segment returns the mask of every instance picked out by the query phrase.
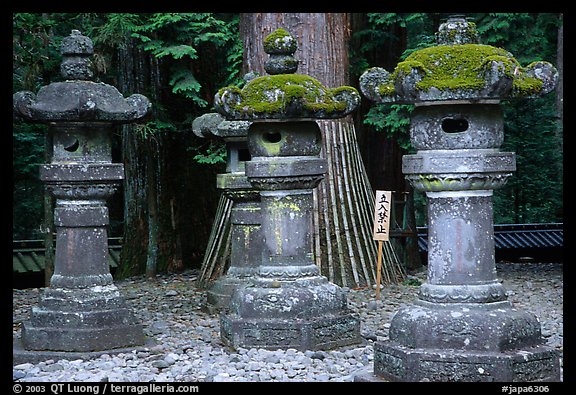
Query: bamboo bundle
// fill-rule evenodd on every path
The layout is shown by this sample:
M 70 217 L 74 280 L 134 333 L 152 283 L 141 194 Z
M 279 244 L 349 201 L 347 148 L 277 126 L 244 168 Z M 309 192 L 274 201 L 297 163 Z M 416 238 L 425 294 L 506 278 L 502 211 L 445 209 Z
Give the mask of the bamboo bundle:
M 353 122 L 345 120 L 323 120 L 318 122 L 323 132 L 324 146 L 321 155 L 327 159 L 328 165 L 326 177 L 315 191 L 320 220 L 315 222 L 315 232 L 323 242 L 321 251 L 316 250 L 317 265 L 321 268 L 321 272 L 331 281 L 341 286 L 352 287 L 364 287 L 376 284 L 376 274 L 377 242 L 372 239 L 372 232 L 374 204 L 374 195 L 367 176 L 358 146 Z M 383 242 L 383 255 L 382 276 L 384 284 L 396 283 L 404 278 L 405 271 L 395 252 L 391 242 Z
M 210 283 L 215 280 L 226 272 L 229 266 L 231 225 L 230 219 L 233 201 L 221 193 L 210 237 L 208 241 L 207 247 L 201 267 L 201 272 L 197 283 L 199 288 L 207 288 Z

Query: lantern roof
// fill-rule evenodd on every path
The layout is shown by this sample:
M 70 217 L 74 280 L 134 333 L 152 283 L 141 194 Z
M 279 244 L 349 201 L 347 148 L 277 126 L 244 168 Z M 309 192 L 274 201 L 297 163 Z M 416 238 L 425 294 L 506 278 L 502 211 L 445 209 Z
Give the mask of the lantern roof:
M 476 25 L 462 16 L 451 16 L 440 26 L 436 36 L 437 45 L 414 51 L 391 72 L 379 67 L 370 68 L 360 78 L 360 87 L 363 94 L 374 102 L 393 103 L 412 103 L 451 100 L 497 100 L 510 98 L 531 97 L 541 96 L 553 90 L 557 84 L 558 72 L 550 62 L 538 61 L 522 67 L 512 54 L 501 48 L 480 44 Z
M 310 76 L 296 73 L 298 62 L 293 56 L 297 48 L 296 40 L 285 29 L 277 29 L 264 39 L 264 50 L 271 56 L 265 64 L 265 70 L 269 75 L 259 76 L 249 80 L 242 89 L 236 86 L 230 86 L 220 89 L 215 96 L 215 103 L 216 110 L 230 120 L 246 120 L 255 121 L 267 119 L 328 119 L 344 117 L 354 111 L 360 105 L 360 96 L 357 90 L 348 86 L 344 86 L 332 89 L 324 86 L 316 79 Z
M 79 30 L 72 30 L 72 34 L 62 40 L 61 51 L 62 55 L 61 72 L 64 81 L 52 83 L 43 87 L 35 94 L 29 91 L 16 92 L 13 97 L 14 112 L 29 121 L 38 122 L 97 122 L 126 123 L 136 121 L 146 116 L 151 108 L 151 104 L 147 97 L 140 94 L 134 94 L 126 98 L 113 86 L 92 81 L 93 76 L 91 60 L 93 53 L 92 39 L 82 35 Z

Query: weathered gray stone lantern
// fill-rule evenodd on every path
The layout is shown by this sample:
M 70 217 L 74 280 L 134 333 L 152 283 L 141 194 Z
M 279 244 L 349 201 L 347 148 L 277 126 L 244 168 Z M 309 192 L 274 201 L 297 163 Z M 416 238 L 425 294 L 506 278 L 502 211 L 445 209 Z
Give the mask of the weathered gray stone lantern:
M 264 39 L 264 50 L 271 55 L 264 68 L 270 75 L 253 78 L 241 89 L 234 87 L 222 88 L 215 97 L 215 108 L 228 119 L 252 121 L 248 133 L 248 142 L 251 158 L 245 165 L 246 176 L 255 189 L 260 191 L 262 252 L 257 274 L 247 286 L 237 289 L 232 297 L 229 310 L 221 315 L 221 339 L 231 347 L 244 347 L 314 349 L 330 348 L 360 342 L 359 321 L 348 311 L 346 295 L 342 289 L 322 276 L 313 259 L 311 233 L 313 206 L 312 190 L 322 179 L 326 170 L 325 159 L 320 158 L 321 132 L 314 119 L 340 118 L 354 111 L 361 100 L 358 92 L 349 86 L 329 90 L 308 75 L 294 74 L 299 63 L 292 56 L 296 49 L 296 40 L 283 29 L 278 29 Z
M 23 348 L 37 353 L 22 354 L 23 358 L 56 355 L 67 357 L 130 347 L 145 343 L 142 327 L 136 320 L 113 281 L 109 268 L 107 230 L 109 222 L 106 201 L 115 191 L 123 178 L 123 165 L 111 162 L 111 138 L 114 125 L 133 122 L 143 118 L 150 110 L 150 103 L 145 96 L 135 94 L 125 99 L 115 87 L 106 84 L 93 82 L 90 57 L 93 53 L 92 41 L 74 29 L 71 35 L 63 39 L 61 50 L 63 57 L 61 72 L 64 81 L 52 83 L 40 89 L 37 95 L 30 92 L 18 92 L 13 96 L 14 112 L 28 121 L 48 124 L 52 139 L 52 163 L 40 166 L 40 178 L 56 199 L 54 218 L 56 229 L 55 265 L 50 288 L 45 289 L 39 305 L 32 308 L 31 319 L 23 324 L 21 340 Z
M 501 99 L 544 95 L 555 88 L 557 77 L 556 69 L 547 62 L 535 62 L 524 68 L 504 49 L 479 44 L 475 24 L 462 17 L 451 17 L 439 27 L 436 46 L 414 51 L 390 73 L 381 68 L 368 69 L 360 79 L 361 91 L 372 101 L 384 103 L 412 103 L 416 105 L 411 117 L 410 136 L 417 153 L 403 157 L 403 172 L 415 188 L 426 193 L 428 204 L 428 275 L 414 304 L 401 309 L 392 318 L 388 342 L 376 342 L 373 374 L 358 379 L 381 379 L 397 381 L 559 381 L 559 357 L 557 352 L 544 346 L 539 322 L 533 314 L 514 308 L 508 300 L 495 270 L 492 197 L 493 190 L 502 186 L 515 170 L 515 154 L 498 150 L 503 141 L 503 116 L 499 103 Z
M 222 190 L 226 197 L 232 200 L 232 206 L 230 214 L 230 260 L 227 272 L 212 283 L 207 290 L 207 297 L 206 308 L 212 314 L 228 307 L 233 292 L 238 288 L 246 284 L 256 273 L 261 255 L 260 218 L 260 194 L 252 187 L 245 174 L 245 162 L 250 159 L 247 144 L 247 137 L 248 129 L 251 123 L 247 121 L 227 121 L 219 113 L 207 113 L 195 119 L 193 123 L 194 133 L 200 137 L 209 138 L 220 138 L 225 142 L 227 149 L 227 160 L 226 173 L 217 174 L 217 187 Z

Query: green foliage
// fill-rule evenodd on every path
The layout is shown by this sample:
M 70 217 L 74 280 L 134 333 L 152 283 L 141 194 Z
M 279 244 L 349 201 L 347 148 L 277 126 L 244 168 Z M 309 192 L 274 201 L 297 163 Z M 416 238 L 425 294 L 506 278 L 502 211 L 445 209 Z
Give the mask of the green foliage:
M 563 155 L 556 137 L 557 120 L 554 109 L 554 95 L 549 95 L 542 98 L 521 100 L 504 104 L 505 126 L 505 140 L 501 150 L 516 152 L 517 170 L 508 181 L 506 186 L 494 194 L 494 214 L 496 223 L 562 222 L 563 195 L 563 180 L 561 175 Z
M 402 285 L 411 286 L 419 286 L 422 284 L 420 280 L 418 278 L 412 277 L 410 277 L 408 278 L 402 282 Z
M 546 60 L 554 63 L 556 58 L 556 38 L 559 21 L 558 14 L 548 13 L 491 13 L 489 14 L 473 14 L 472 16 L 476 21 L 482 43 L 504 48 L 513 54 L 520 64 L 525 65 L 537 60 Z
M 398 26 L 407 30 L 407 47 L 399 59 L 403 60 L 414 51 L 431 46 L 435 44 L 433 20 L 437 14 L 431 13 L 368 13 L 368 17 L 373 29 L 387 29 L 393 26 Z M 397 40 L 397 37 L 388 37 Z
M 137 134 L 144 140 L 152 138 L 158 134 L 164 132 L 173 132 L 176 130 L 174 125 L 171 123 L 158 120 L 154 120 L 148 122 L 144 124 L 135 124 L 135 130 Z
M 405 28 L 412 28 L 416 32 L 422 33 L 422 26 L 432 14 L 422 13 L 367 13 L 368 19 L 372 26 L 377 29 L 383 29 L 395 25 Z
M 196 153 L 194 158 L 198 163 L 212 165 L 222 163 L 226 163 L 226 145 L 222 142 L 212 140 L 208 140 L 201 146 L 192 148 L 191 150 Z
M 172 87 L 172 91 L 174 94 L 181 95 L 197 104 L 200 107 L 206 107 L 209 103 L 199 95 L 202 86 L 195 77 L 193 73 L 191 73 L 189 69 L 180 65 L 175 65 L 172 69 L 172 73 L 169 82 Z
M 15 204 L 13 212 L 13 238 L 18 239 L 41 237 L 39 218 L 44 218 L 42 200 L 43 187 L 38 178 L 38 167 L 43 161 L 46 126 L 28 124 L 13 128 L 13 200 Z
M 503 103 L 504 113 L 505 138 L 502 150 L 516 152 L 517 170 L 509 180 L 504 188 L 494 193 L 494 217 L 496 223 L 562 222 L 563 201 L 562 196 L 563 190 L 562 167 L 563 155 L 556 134 L 558 126 L 554 92 L 541 98 L 517 100 Z M 559 21 L 558 14 L 548 13 L 495 13 L 493 14 L 473 14 L 483 43 L 501 47 L 512 53 L 522 66 L 538 60 L 544 60 L 556 64 L 557 32 Z
M 59 48 L 50 37 L 55 21 L 50 19 L 47 20 L 41 17 L 41 14 L 13 14 L 13 91 L 24 90 L 35 91 L 46 82 L 45 77 L 53 72 L 60 64 L 53 59 L 59 57 Z
M 92 31 L 91 37 L 95 45 L 102 45 L 114 48 L 127 45 L 131 32 L 138 28 L 142 18 L 140 14 L 116 13 L 106 14 L 106 22 L 100 26 L 95 26 Z
M 157 59 L 170 62 L 170 74 L 168 78 L 172 93 L 193 101 L 200 108 L 206 108 L 209 102 L 201 96 L 202 85 L 195 74 L 194 67 L 194 61 L 199 59 L 199 50 L 203 47 L 209 46 L 223 49 L 225 59 L 238 59 L 237 30 L 230 25 L 237 24 L 237 19 L 229 22 L 216 18 L 214 14 L 208 13 L 156 13 L 142 20 L 141 24 L 132 26 L 132 36 L 140 41 L 144 50 L 154 55 Z M 238 62 L 233 65 L 238 67 Z
M 410 114 L 413 109 L 413 105 L 394 104 L 390 105 L 386 104 L 373 104 L 370 108 L 364 119 L 364 123 L 368 125 L 373 126 L 375 130 L 380 132 L 385 131 L 390 138 L 396 139 L 400 147 L 408 151 L 412 148 L 410 141 L 408 132 L 410 123 Z

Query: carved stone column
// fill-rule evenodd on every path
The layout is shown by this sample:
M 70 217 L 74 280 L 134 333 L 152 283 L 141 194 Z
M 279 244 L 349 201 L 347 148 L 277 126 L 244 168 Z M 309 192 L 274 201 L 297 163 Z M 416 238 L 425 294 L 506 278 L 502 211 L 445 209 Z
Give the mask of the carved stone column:
M 546 94 L 554 88 L 558 75 L 550 63 L 536 62 L 523 69 L 511 54 L 499 48 L 479 44 L 475 24 L 462 17 L 452 17 L 442 24 L 437 35 L 438 46 L 415 51 L 391 73 L 381 68 L 370 69 L 361 76 L 361 89 L 366 96 L 377 102 L 399 102 L 416 104 L 411 119 L 410 136 L 417 153 L 403 157 L 403 173 L 416 189 L 425 192 L 428 200 L 428 275 L 414 304 L 400 309 L 392 319 L 388 341 L 375 343 L 374 374 L 359 375 L 356 380 L 430 381 L 559 381 L 559 357 L 556 351 L 544 345 L 539 322 L 534 314 L 517 309 L 508 301 L 502 285 L 498 280 L 495 266 L 492 198 L 493 190 L 502 186 L 515 170 L 515 154 L 498 150 L 503 140 L 503 119 L 499 99 Z
M 245 174 L 245 163 L 250 157 L 246 139 L 250 122 L 244 121 L 227 121 L 219 113 L 209 113 L 196 118 L 193 123 L 193 129 L 196 135 L 202 137 L 223 139 L 227 148 L 227 173 L 217 174 L 217 187 L 222 190 L 226 197 L 232 200 L 232 208 L 230 214 L 230 246 L 229 262 L 226 274 L 218 278 L 208 287 L 206 309 L 212 314 L 228 308 L 232 294 L 239 287 L 246 285 L 251 277 L 255 275 L 261 255 L 260 216 L 260 194 L 252 187 Z

